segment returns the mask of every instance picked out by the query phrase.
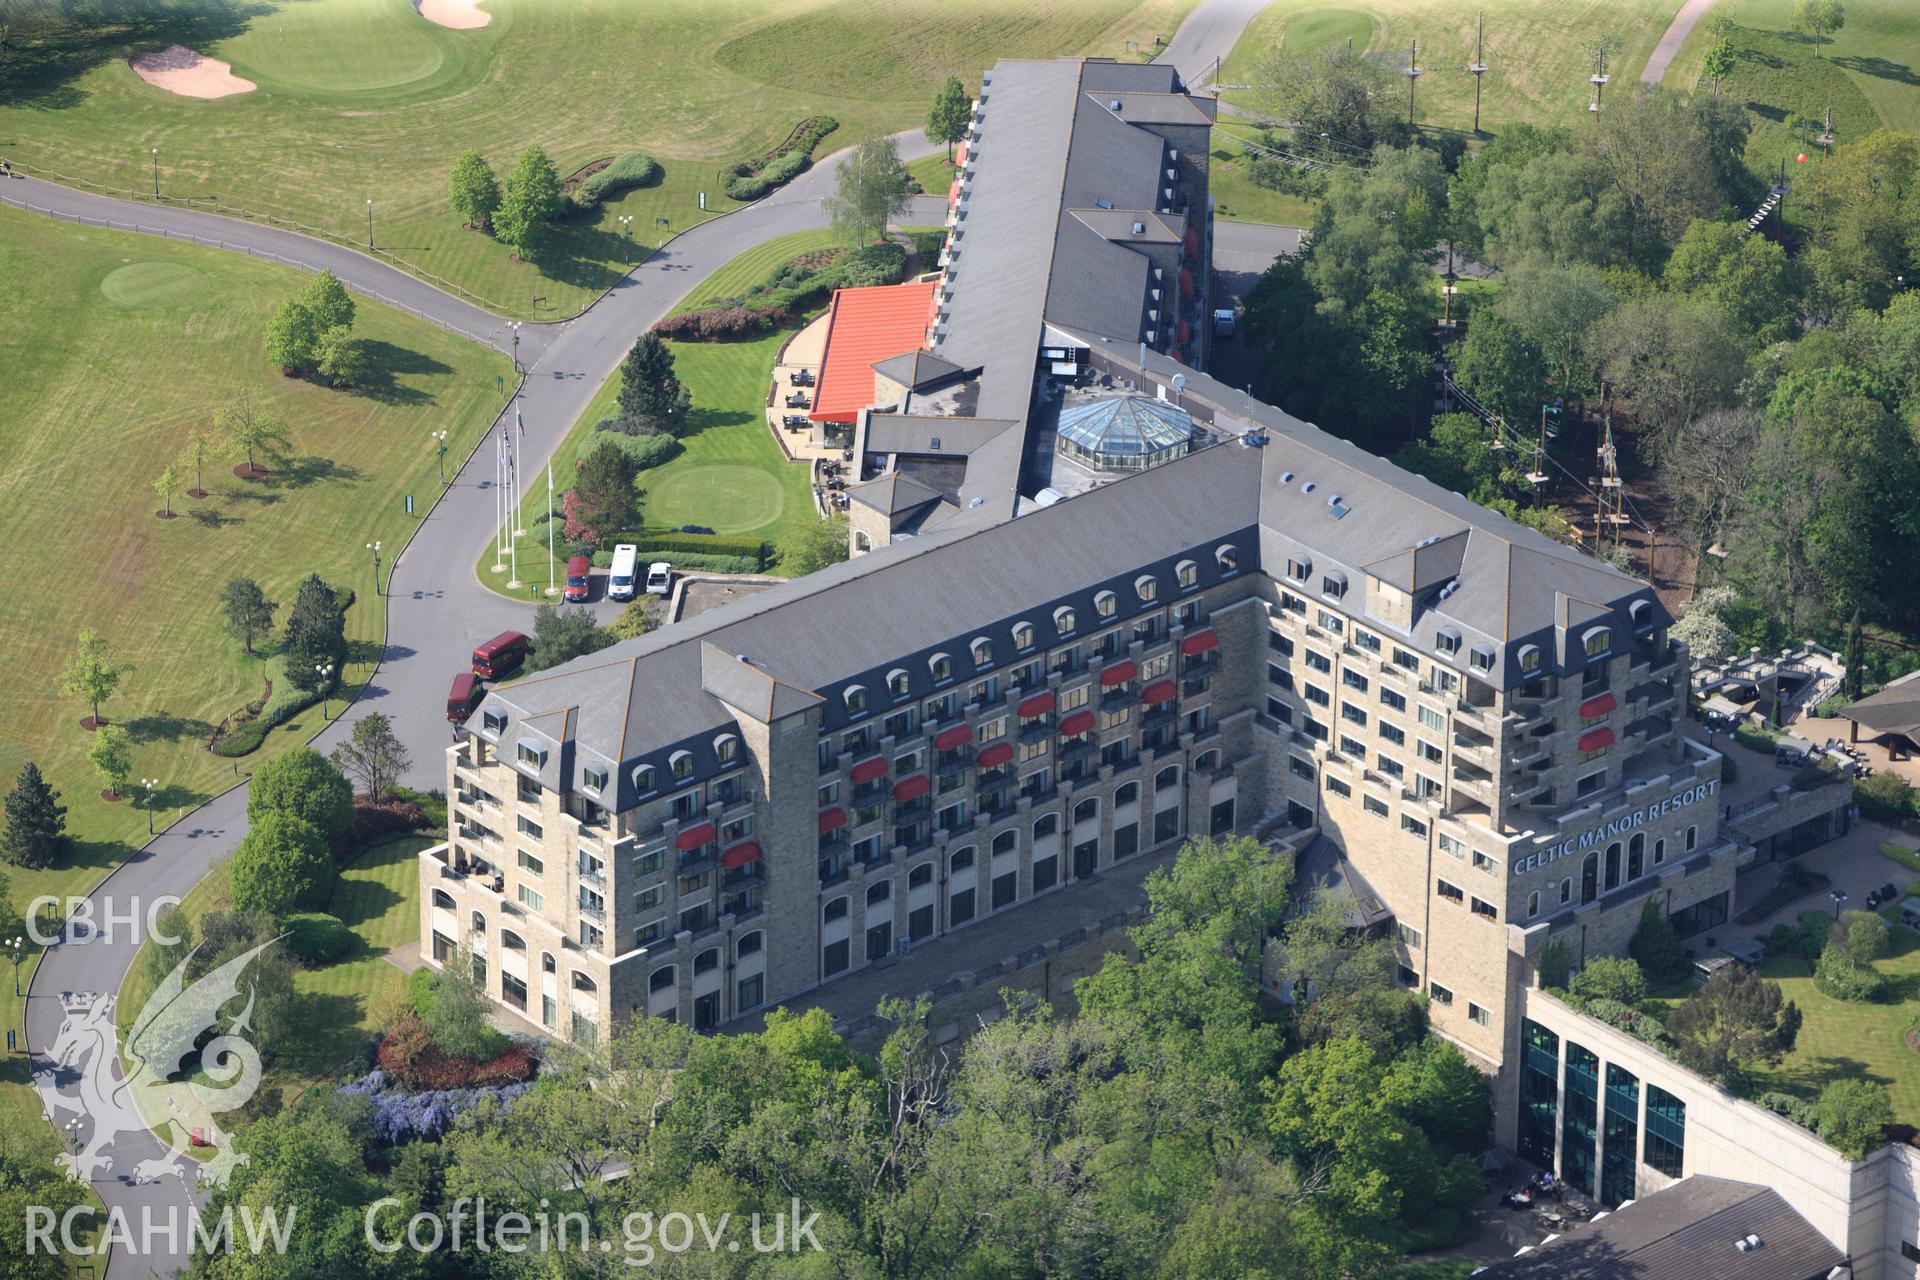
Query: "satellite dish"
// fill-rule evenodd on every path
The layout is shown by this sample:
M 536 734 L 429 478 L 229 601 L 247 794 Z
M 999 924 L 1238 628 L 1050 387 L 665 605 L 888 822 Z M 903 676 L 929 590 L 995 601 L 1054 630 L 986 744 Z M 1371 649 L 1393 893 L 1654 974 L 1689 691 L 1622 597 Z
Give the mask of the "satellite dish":
M 1186 380 L 1184 374 L 1174 374 L 1171 380 L 1171 386 L 1177 392 L 1183 390 L 1186 384 Z

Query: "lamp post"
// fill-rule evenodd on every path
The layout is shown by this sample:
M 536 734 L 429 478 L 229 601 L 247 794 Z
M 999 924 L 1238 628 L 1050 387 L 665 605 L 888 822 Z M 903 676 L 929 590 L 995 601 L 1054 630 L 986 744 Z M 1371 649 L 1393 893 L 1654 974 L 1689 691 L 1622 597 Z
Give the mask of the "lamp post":
M 13 967 L 14 991 L 16 998 L 21 995 L 19 980 L 19 967 L 23 958 L 25 942 L 24 938 L 20 936 L 15 936 L 6 940 L 4 945 L 9 952 Z
M 444 470 L 444 460 L 447 449 L 446 441 L 448 433 L 445 429 L 430 433 L 430 437 L 434 440 L 439 470 L 439 479 L 444 488 L 446 480 Z
M 153 193 L 154 198 L 158 200 L 160 195 L 157 172 L 157 158 L 158 150 L 157 146 L 151 149 Z
M 631 227 L 633 220 L 632 215 L 621 215 L 618 219 L 627 241 L 627 260 L 632 261 L 632 232 Z
M 145 793 L 145 803 L 149 817 L 149 832 L 150 836 L 154 834 L 154 807 L 153 802 L 155 792 L 160 781 L 158 778 L 143 778 L 139 781 Z
M 371 253 L 374 249 L 373 226 L 373 199 L 368 197 L 367 204 L 367 248 Z
M 1850 897 L 1844 890 L 1837 887 L 1829 891 L 1829 896 L 1834 903 L 1834 911 L 1836 922 L 1839 918 L 1841 905 Z
M 335 666 L 331 663 L 316 664 L 315 670 L 320 679 L 320 683 L 323 693 L 323 723 L 329 719 L 329 714 L 331 679 Z
M 366 544 L 367 548 L 371 553 L 375 587 L 377 596 L 382 594 L 380 578 L 381 542 L 377 540 Z
M 82 1121 L 78 1116 L 68 1122 L 63 1130 L 65 1138 L 71 1153 L 77 1156 L 81 1148 L 80 1131 L 82 1127 Z
M 520 330 L 522 322 L 516 320 L 507 322 L 512 335 L 512 359 L 514 372 L 518 375 L 521 371 L 517 353 L 520 340 Z

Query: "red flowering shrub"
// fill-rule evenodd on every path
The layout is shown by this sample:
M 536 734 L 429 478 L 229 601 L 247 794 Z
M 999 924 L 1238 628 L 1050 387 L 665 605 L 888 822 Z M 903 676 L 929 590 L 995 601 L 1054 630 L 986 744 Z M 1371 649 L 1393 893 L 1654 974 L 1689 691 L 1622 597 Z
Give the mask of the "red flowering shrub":
M 391 1077 L 414 1089 L 446 1089 L 504 1085 L 530 1080 L 536 1067 L 529 1044 L 514 1041 L 499 1053 L 483 1061 L 445 1053 L 433 1046 L 431 1030 L 418 1014 L 408 1010 L 388 1025 L 377 1052 L 379 1066 Z

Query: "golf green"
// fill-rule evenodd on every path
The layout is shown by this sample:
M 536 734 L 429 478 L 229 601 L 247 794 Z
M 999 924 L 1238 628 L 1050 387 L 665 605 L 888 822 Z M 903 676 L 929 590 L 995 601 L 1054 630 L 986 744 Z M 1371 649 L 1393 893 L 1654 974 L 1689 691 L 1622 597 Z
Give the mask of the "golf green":
M 164 308 L 184 305 L 196 299 L 207 287 L 207 279 L 201 271 L 187 263 L 158 261 L 135 261 L 114 269 L 101 281 L 100 290 L 108 300 L 125 307 L 140 309 Z
M 670 483 L 649 488 L 643 505 L 650 523 L 671 527 L 700 522 L 723 534 L 743 534 L 766 528 L 779 522 L 786 500 L 780 481 L 762 468 L 746 465 L 713 463 L 675 469 Z

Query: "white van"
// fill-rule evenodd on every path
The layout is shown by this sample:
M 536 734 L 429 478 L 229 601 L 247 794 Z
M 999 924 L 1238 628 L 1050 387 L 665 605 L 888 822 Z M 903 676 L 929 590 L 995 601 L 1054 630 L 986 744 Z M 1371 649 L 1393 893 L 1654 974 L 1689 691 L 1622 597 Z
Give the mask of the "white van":
M 650 565 L 647 575 L 645 590 L 648 594 L 666 596 L 670 594 L 672 574 L 671 564 L 667 562 L 655 562 Z
M 637 546 L 630 544 L 620 544 L 614 548 L 608 581 L 607 594 L 609 599 L 629 601 L 634 598 L 636 586 L 637 562 Z

